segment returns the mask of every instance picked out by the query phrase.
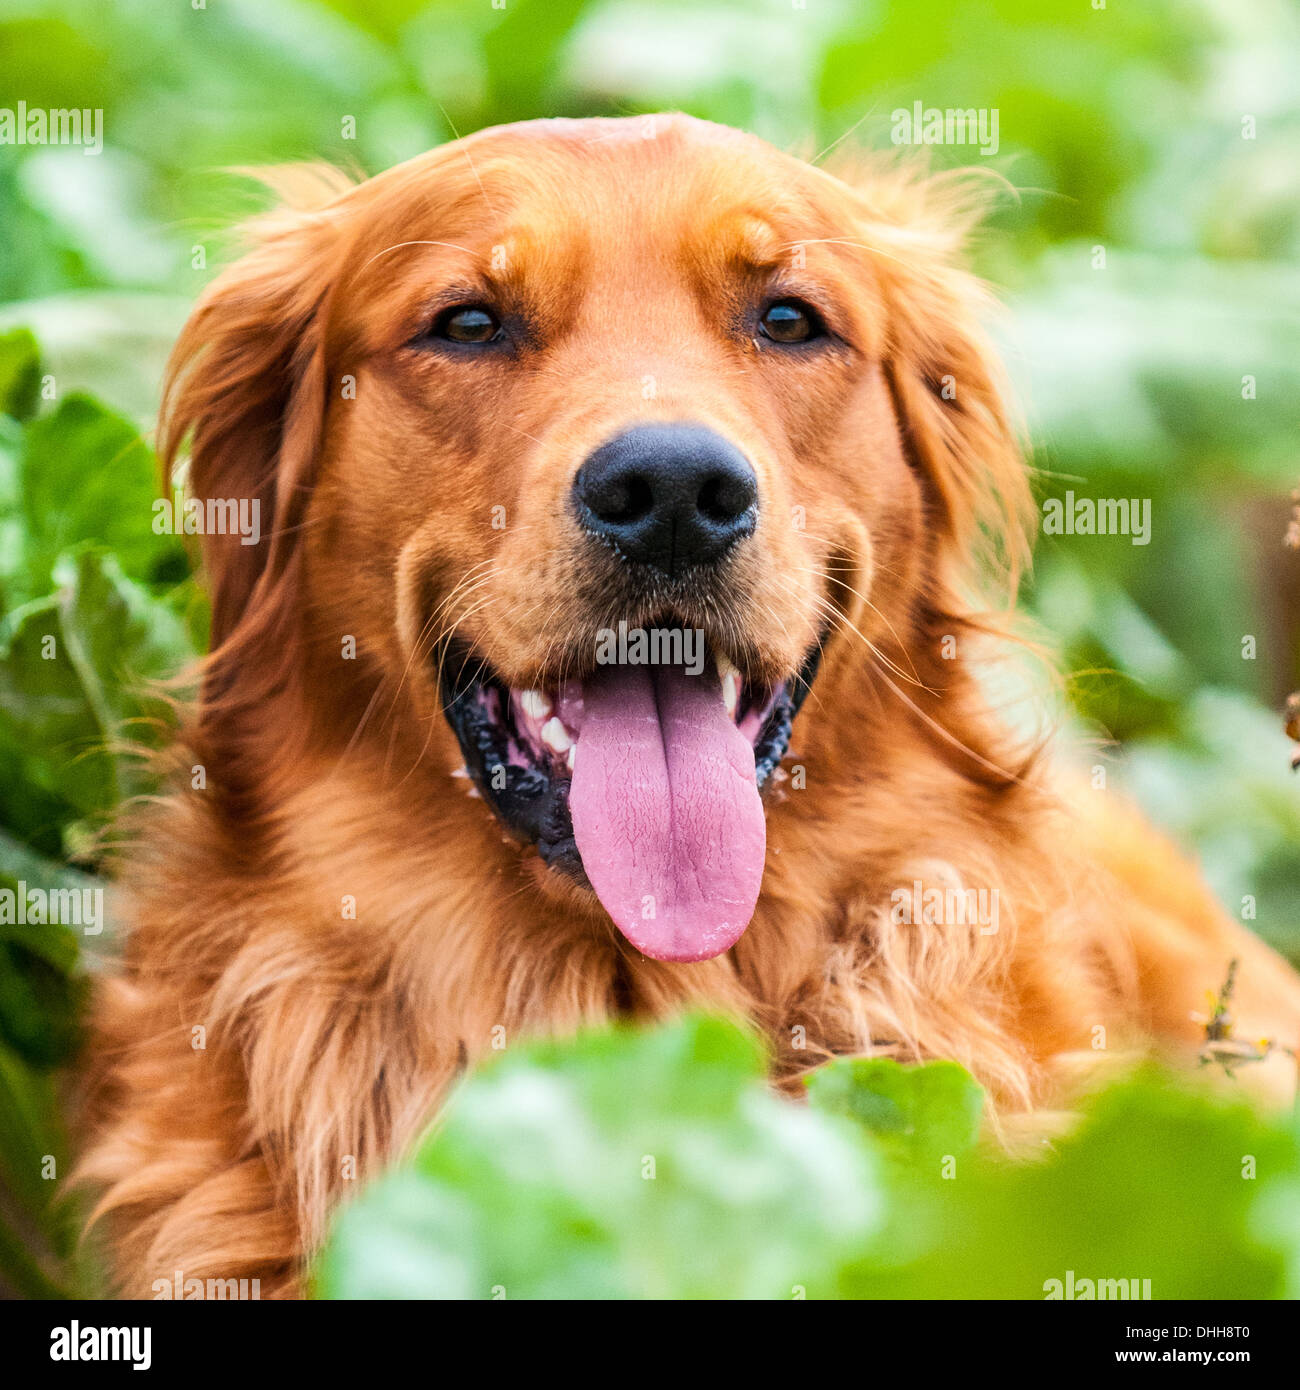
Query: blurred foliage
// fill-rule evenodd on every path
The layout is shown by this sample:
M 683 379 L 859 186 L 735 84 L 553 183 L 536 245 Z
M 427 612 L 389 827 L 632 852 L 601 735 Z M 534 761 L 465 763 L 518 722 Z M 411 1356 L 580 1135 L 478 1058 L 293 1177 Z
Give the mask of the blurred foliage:
M 151 786 L 142 754 L 156 740 L 168 708 L 147 683 L 174 676 L 196 649 L 186 616 L 197 609 L 177 540 L 151 530 L 157 463 L 135 425 L 82 393 L 70 392 L 41 412 L 44 373 L 32 335 L 19 329 L 0 336 L 0 774 L 0 887 L 26 899 L 28 892 L 105 887 L 94 871 L 100 835 L 123 800 Z M 73 1246 L 78 1223 L 57 1190 L 68 1169 L 60 1113 L 57 1070 L 75 1051 L 86 984 L 76 929 L 6 912 L 0 914 L 0 1284 L 32 1295 L 87 1287 L 88 1272 Z M 100 924 L 89 945 L 106 946 Z
M 461 1092 L 437 1140 L 426 1145 L 411 1168 L 390 1176 L 349 1207 L 323 1266 L 322 1293 L 332 1297 L 475 1297 L 501 1283 L 512 1297 L 766 1297 L 781 1289 L 812 1249 L 831 1261 L 849 1259 L 879 1222 L 881 1205 L 872 1159 L 855 1144 L 849 1126 L 825 1122 L 761 1089 L 762 1058 L 753 1041 L 725 1025 L 702 1019 L 644 1033 L 623 1029 L 524 1049 L 483 1072 Z
M 1289 0 L 1151 0 L 1096 9 L 1079 0 L 956 0 L 929 6 L 866 0 L 518 0 L 203 0 L 164 6 L 153 0 L 0 0 L 0 105 L 103 110 L 104 149 L 0 145 L 0 874 L 0 886 L 97 885 L 103 829 L 121 799 L 148 788 L 146 766 L 124 743 L 148 746 L 165 709 L 141 682 L 174 671 L 204 640 L 204 617 L 179 543 L 150 529 L 157 466 L 148 444 L 165 354 L 198 290 L 226 255 L 229 227 L 259 202 L 226 168 L 320 156 L 370 173 L 483 124 L 547 115 L 626 114 L 672 107 L 742 126 L 807 156 L 889 144 L 892 110 L 913 105 L 997 110 L 999 150 L 929 146 L 937 167 L 975 162 L 998 170 L 1010 188 L 972 252 L 1012 305 L 999 330 L 1026 414 L 1040 494 L 1150 499 L 1151 544 L 1118 537 L 1044 536 L 1028 600 L 1068 671 L 1065 707 L 1088 757 L 1199 853 L 1215 890 L 1269 939 L 1300 960 L 1300 799 L 1276 711 L 1300 678 L 1300 573 L 1283 548 L 1300 394 L 1300 14 Z M 64 1174 L 57 1069 L 75 1044 L 83 948 L 110 949 L 111 932 L 80 942 L 66 929 L 0 927 L 0 1281 L 27 1292 L 86 1287 L 54 1181 L 32 1177 L 50 1155 Z M 816 1178 L 807 1204 L 776 1215 L 781 1178 L 756 1160 L 753 1189 L 790 1270 L 751 1262 L 739 1227 L 698 1258 L 699 1279 L 777 1288 L 809 1246 L 839 1251 L 814 1194 L 856 1184 L 864 1224 L 885 1207 L 901 1154 L 920 1162 L 932 1112 L 957 1131 L 971 1118 L 960 1080 L 931 1068 L 906 1081 L 871 1066 L 832 1068 L 813 1097 L 875 1130 L 875 1171 L 824 1114 L 784 1120 L 743 1098 L 737 1052 L 722 1051 L 714 1076 L 737 1134 L 769 1154 L 813 1123 L 841 1167 Z M 570 1193 L 557 1181 L 529 1241 L 551 1240 L 550 1220 L 595 1232 L 563 1277 L 625 1290 L 667 1287 L 697 1267 L 651 1241 L 641 1265 L 627 1265 L 631 1227 L 597 1194 Z M 463 1219 L 484 1262 L 420 1276 L 472 1288 L 501 1252 L 482 1210 L 447 1205 L 455 1174 L 491 1133 L 490 1089 L 511 1084 L 504 1070 L 471 1106 L 456 1148 L 432 1148 L 402 1181 L 424 1193 L 427 1228 Z M 974 1250 L 996 1216 L 1023 1257 L 1037 1237 L 1009 1215 L 1039 1177 L 990 1174 L 943 1190 L 933 1210 Z M 683 1156 L 681 1184 L 657 1184 L 626 1219 L 690 1242 L 692 1214 L 725 1200 Z M 1169 1140 L 1226 1123 L 1151 1092 L 1152 1135 Z M 852 1269 L 828 1254 L 818 1277 L 872 1289 L 885 1265 Z M 949 1287 L 923 1250 L 892 1287 Z M 594 1052 L 571 1058 L 569 1104 L 599 1084 Z M 1241 1216 L 1205 1173 L 1210 1234 Z M 589 1157 L 619 1138 L 609 1115 L 582 1139 Z M 1210 1254 L 1184 1243 L 1185 1280 L 1209 1278 Z M 1270 1288 L 1275 1264 L 1252 1263 L 1241 1287 Z M 1173 1193 L 1193 1190 L 1153 1154 Z
M 444 1118 L 410 1164 L 368 1186 L 342 1211 L 315 1274 L 315 1293 L 329 1298 L 1044 1298 L 1049 1280 L 1149 1280 L 1153 1299 L 1294 1297 L 1300 1266 L 1300 1146 L 1292 1124 L 1275 1124 L 1157 1072 L 1142 1072 L 1106 1090 L 1084 1110 L 1076 1130 L 1031 1162 L 1012 1163 L 976 1142 L 983 1093 L 955 1064 L 841 1059 L 812 1075 L 807 1109 L 776 1098 L 763 1083 L 765 1054 L 755 1040 L 719 1019 L 693 1018 L 645 1031 L 621 1027 L 585 1034 L 570 1044 L 529 1044 L 478 1070 L 451 1099 Z

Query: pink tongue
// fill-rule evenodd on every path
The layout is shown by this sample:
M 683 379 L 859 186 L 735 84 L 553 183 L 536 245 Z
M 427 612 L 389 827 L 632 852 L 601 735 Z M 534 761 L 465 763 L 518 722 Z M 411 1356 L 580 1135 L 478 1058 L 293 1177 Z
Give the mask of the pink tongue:
M 756 784 L 753 748 L 727 715 L 716 675 L 691 676 L 675 666 L 606 666 L 583 686 L 584 716 L 576 749 L 570 801 L 575 837 L 588 878 L 617 927 L 646 956 L 681 962 L 705 960 L 724 952 L 739 938 L 753 915 L 765 862 L 765 817 Z

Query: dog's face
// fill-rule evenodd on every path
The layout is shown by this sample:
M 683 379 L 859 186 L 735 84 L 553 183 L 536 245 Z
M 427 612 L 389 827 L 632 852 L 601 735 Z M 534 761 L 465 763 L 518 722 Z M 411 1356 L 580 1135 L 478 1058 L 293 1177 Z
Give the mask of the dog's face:
M 803 698 L 835 646 L 856 643 L 850 665 L 893 646 L 940 591 L 985 491 L 1005 484 L 1007 441 L 985 353 L 969 323 L 966 282 L 938 262 L 926 239 L 839 182 L 744 135 L 681 118 L 540 123 L 485 132 L 372 180 L 315 213 L 280 223 L 193 319 L 182 357 L 216 341 L 216 375 L 175 413 L 195 426 L 194 475 L 199 495 L 232 496 L 240 434 L 278 433 L 264 476 L 243 478 L 274 510 L 278 536 L 266 565 L 208 547 L 217 589 L 216 638 L 236 640 L 292 582 L 308 641 L 324 650 L 353 635 L 369 678 L 405 694 L 416 716 L 439 721 L 433 744 L 472 773 L 488 807 L 556 873 L 588 881 L 621 931 L 644 953 L 683 962 L 719 954 L 742 933 L 754 909 L 764 869 L 763 785 L 782 757 Z M 236 391 L 240 354 L 254 354 L 260 294 L 269 379 Z

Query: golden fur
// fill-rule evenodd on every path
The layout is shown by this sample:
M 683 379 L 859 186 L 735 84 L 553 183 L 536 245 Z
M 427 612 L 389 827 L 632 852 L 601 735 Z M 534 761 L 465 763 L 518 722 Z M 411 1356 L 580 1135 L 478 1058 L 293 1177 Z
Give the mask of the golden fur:
M 969 599 L 987 540 L 1013 572 L 1024 557 L 1032 507 L 994 356 L 979 326 L 982 290 L 954 261 L 971 219 L 963 182 L 876 166 L 846 183 L 737 133 L 681 117 L 539 123 L 478 133 L 356 186 L 320 170 L 280 174 L 283 207 L 253 225 L 253 248 L 208 288 L 175 347 L 161 429 L 169 464 L 188 438 L 194 496 L 259 498 L 270 545 L 208 536 L 203 553 L 215 618 L 199 713 L 178 742 L 175 790 L 140 814 L 121 880 L 131 902 L 127 969 L 101 991 L 96 1018 L 94 1131 L 82 1177 L 98 1186 L 119 1288 L 137 1296 L 170 1275 L 261 1278 L 263 1294 L 293 1294 L 336 1200 L 416 1140 L 460 1072 L 489 1050 L 493 1034 L 558 1033 L 620 1013 L 657 1018 L 694 1004 L 733 1011 L 764 1030 L 782 1082 L 835 1053 L 957 1058 L 988 1087 L 1004 1125 L 1067 1100 L 1078 1061 L 1154 1046 L 1191 1057 L 1199 1032 L 1190 1015 L 1241 957 L 1236 1013 L 1246 1034 L 1296 1042 L 1300 985 L 1286 965 L 1217 910 L 1185 861 L 1104 791 L 1054 791 L 1040 758 L 1018 744 L 977 684 L 974 659 L 989 628 Z M 581 639 L 610 618 L 611 592 L 562 505 L 578 460 L 629 420 L 701 419 L 740 444 L 759 474 L 764 520 L 735 563 L 730 609 L 682 616 L 724 633 L 750 672 L 786 678 L 829 617 L 835 629 L 786 758 L 807 776 L 768 795 L 768 862 L 756 917 L 725 956 L 688 966 L 641 958 L 590 896 L 543 869 L 452 776 L 462 756 L 443 716 L 430 653 L 454 629 L 516 687 L 554 677 Z M 447 292 L 484 280 L 541 331 L 528 359 L 464 366 L 407 348 Z M 823 359 L 780 360 L 719 326 L 773 278 L 815 285 L 833 307 L 843 342 Z M 999 930 L 894 922 L 890 893 L 915 881 L 999 890 Z

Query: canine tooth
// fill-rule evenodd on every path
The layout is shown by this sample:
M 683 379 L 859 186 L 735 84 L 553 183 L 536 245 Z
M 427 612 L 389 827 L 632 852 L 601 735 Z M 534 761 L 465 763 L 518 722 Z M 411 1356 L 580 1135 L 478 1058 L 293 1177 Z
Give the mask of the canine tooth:
M 572 747 L 572 740 L 562 721 L 557 717 L 551 717 L 542 727 L 540 733 L 541 741 L 548 747 L 557 753 L 565 753 Z
M 722 675 L 722 690 L 725 707 L 729 717 L 734 719 L 737 713 L 740 690 L 740 677 L 734 668 Z
M 728 674 L 734 674 L 739 677 L 738 669 L 726 653 L 719 648 L 714 651 L 715 664 L 720 679 L 725 679 Z
M 572 744 L 568 750 L 566 759 L 568 768 L 570 772 L 574 771 L 576 748 L 576 744 Z
M 552 712 L 552 701 L 540 690 L 526 690 L 519 693 L 519 703 L 524 712 L 532 718 L 540 721 L 548 719 Z

